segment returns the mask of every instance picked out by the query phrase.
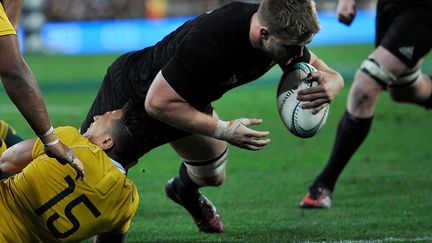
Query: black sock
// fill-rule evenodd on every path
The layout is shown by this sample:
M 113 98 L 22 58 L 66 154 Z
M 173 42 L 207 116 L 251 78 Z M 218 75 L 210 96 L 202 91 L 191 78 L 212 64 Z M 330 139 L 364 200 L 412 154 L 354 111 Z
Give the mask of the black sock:
M 326 166 L 319 176 L 316 179 L 312 187 L 320 185 L 323 186 L 332 191 L 334 190 L 335 184 L 338 178 L 352 156 L 360 146 L 368 134 L 372 124 L 373 117 L 367 118 L 356 118 L 346 111 L 343 116 L 339 124 L 332 152 L 329 160 Z
M 177 192 L 181 194 L 185 194 L 192 193 L 196 192 L 201 186 L 200 186 L 191 180 L 187 172 L 187 167 L 182 163 L 179 170 L 179 177 L 175 177 L 174 180 L 174 186 Z

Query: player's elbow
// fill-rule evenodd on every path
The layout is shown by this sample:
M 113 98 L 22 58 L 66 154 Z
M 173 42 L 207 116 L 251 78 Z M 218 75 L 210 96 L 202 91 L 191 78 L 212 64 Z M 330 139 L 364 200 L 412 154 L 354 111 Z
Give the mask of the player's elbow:
M 145 104 L 145 109 L 148 114 L 153 117 L 156 118 L 160 117 L 164 112 L 165 108 L 165 106 L 163 100 L 156 96 L 149 95 L 146 97 Z
M 13 167 L 12 165 L 11 167 L 11 163 L 7 160 L 6 156 L 2 156 L 0 159 L 0 172 L 11 174 L 12 173 L 16 173 Z

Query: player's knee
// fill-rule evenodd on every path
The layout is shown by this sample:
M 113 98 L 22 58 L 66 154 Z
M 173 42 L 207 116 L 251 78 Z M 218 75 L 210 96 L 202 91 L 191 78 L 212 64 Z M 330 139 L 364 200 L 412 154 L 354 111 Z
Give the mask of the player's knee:
M 376 88 L 370 85 L 369 85 L 365 82 L 361 83 L 356 81 L 352 86 L 350 91 L 349 100 L 350 106 L 356 109 L 366 109 L 372 106 L 373 106 L 375 100 L 379 93 L 380 92 L 376 90 Z
M 225 180 L 225 171 L 226 163 L 228 162 L 227 158 L 228 154 L 228 148 L 224 152 L 217 157 L 213 159 L 205 161 L 184 161 L 184 165 L 185 165 L 188 171 L 195 179 L 195 180 L 199 180 L 201 184 L 209 186 L 218 186 L 222 185 Z
M 421 68 L 414 68 L 406 71 L 401 74 L 396 74 L 392 72 L 387 69 L 377 60 L 370 55 L 362 64 L 360 68 L 360 71 L 368 76 L 379 84 L 383 89 L 413 86 L 420 78 L 421 74 Z

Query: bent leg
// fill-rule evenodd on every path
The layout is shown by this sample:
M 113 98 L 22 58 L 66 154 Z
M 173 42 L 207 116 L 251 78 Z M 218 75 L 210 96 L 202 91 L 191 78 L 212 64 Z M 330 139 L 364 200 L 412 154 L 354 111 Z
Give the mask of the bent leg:
M 192 135 L 185 138 L 180 139 L 170 143 L 173 148 L 182 159 L 187 169 L 187 173 L 190 179 L 199 186 L 218 186 L 222 184 L 225 178 L 225 169 L 226 159 L 228 152 L 227 147 L 227 143 L 224 141 L 201 135 Z
M 382 90 L 382 86 L 375 81 L 372 77 L 363 71 L 359 70 L 356 74 L 355 79 L 351 87 L 347 103 L 347 110 L 344 114 L 339 123 L 332 151 L 329 159 L 326 165 L 322 171 L 317 177 L 309 189 L 309 191 L 300 203 L 301 208 L 330 208 L 332 203 L 332 198 L 331 194 L 334 189 L 337 180 L 351 158 L 368 135 L 372 122 L 378 97 Z
M 165 188 L 167 196 L 172 200 L 183 207 L 190 213 L 199 229 L 204 232 L 209 233 L 220 233 L 224 231 L 223 221 L 211 201 L 201 194 L 198 189 L 203 186 L 218 186 L 222 184 L 225 178 L 225 167 L 227 160 L 227 142 L 200 135 L 192 135 L 187 137 L 179 139 L 170 143 L 179 156 L 183 159 L 179 172 L 179 176 L 169 180 Z M 213 116 L 217 116 L 214 111 Z

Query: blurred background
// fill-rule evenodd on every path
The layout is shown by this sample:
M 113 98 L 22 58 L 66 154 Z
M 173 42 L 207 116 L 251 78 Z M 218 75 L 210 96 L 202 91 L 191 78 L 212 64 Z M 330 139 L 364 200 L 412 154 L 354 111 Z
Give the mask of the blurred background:
M 99 0 L 25 0 L 23 9 L 20 33 L 23 50 L 28 53 L 41 52 L 50 52 L 62 54 L 86 54 L 119 53 L 142 48 L 154 44 L 164 36 L 190 18 L 233 1 L 231 0 Z M 369 43 L 373 42 L 373 22 L 376 0 L 368 0 L 358 1 L 359 14 L 351 29 L 339 24 L 335 20 L 335 12 L 337 0 L 322 0 L 316 1 L 319 12 L 322 30 L 315 39 L 314 45 L 324 44 Z M 260 2 L 256 0 L 243 1 L 246 2 Z M 337 37 L 333 33 L 338 33 Z
M 322 29 L 309 46 L 311 51 L 344 76 L 346 87 L 332 104 L 326 125 L 314 139 L 300 139 L 289 133 L 282 124 L 276 108 L 276 88 L 282 72 L 279 67 L 275 67 L 258 80 L 228 92 L 221 100 L 213 104 L 222 118 L 226 120 L 238 117 L 259 117 L 265 122 L 257 128 L 271 132 L 272 145 L 257 153 L 234 148 L 230 149 L 229 176 L 221 189 L 203 189 L 205 194 L 216 204 L 225 221 L 227 230 L 224 234 L 210 235 L 198 233 L 191 219 L 181 207 L 175 207 L 163 192 L 166 180 L 177 174 L 180 160 L 169 146 L 161 146 L 146 154 L 135 167 L 130 170 L 129 176 L 138 186 L 141 197 L 139 210 L 134 219 L 127 242 L 354 242 L 432 242 L 431 202 L 432 146 L 430 140 L 432 117 L 430 112 L 412 105 L 395 104 L 385 92 L 380 98 L 372 132 L 353 158 L 346 170 L 340 177 L 335 196 L 336 202 L 334 210 L 304 212 L 298 209 L 298 203 L 315 177 L 328 159 L 340 118 L 343 114 L 350 84 L 358 67 L 373 49 L 375 9 L 376 0 L 358 0 L 358 15 L 350 27 L 338 23 L 335 13 L 337 0 L 316 0 Z M 94 99 L 109 65 L 122 53 L 143 48 L 154 44 L 187 20 L 204 12 L 212 10 L 231 1 L 211 0 L 24 0 L 25 5 L 22 13 L 19 34 L 26 61 L 38 80 L 54 127 L 67 125 L 79 127 Z M 0 118 L 13 125 L 22 137 L 31 138 L 36 136 L 0 87 Z M 432 59 L 430 54 L 423 66 L 425 73 L 432 74 Z

